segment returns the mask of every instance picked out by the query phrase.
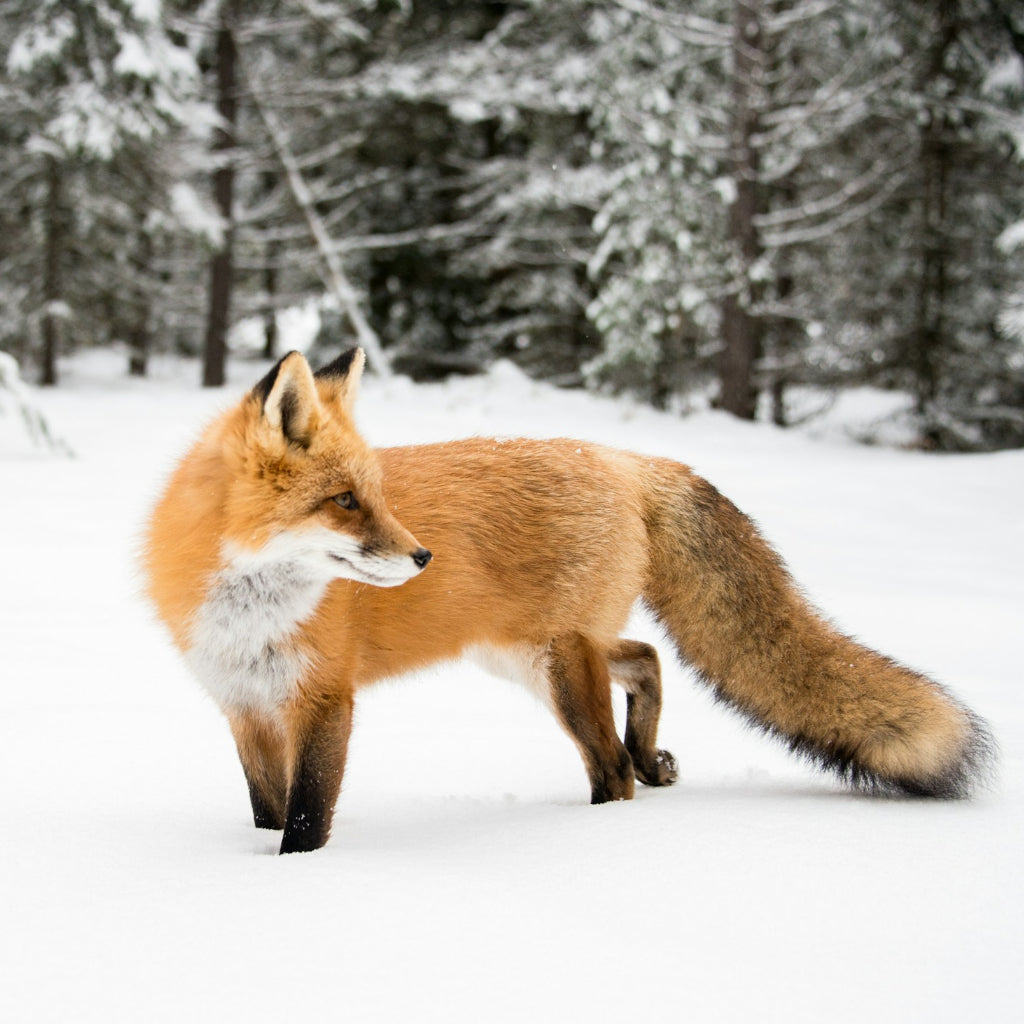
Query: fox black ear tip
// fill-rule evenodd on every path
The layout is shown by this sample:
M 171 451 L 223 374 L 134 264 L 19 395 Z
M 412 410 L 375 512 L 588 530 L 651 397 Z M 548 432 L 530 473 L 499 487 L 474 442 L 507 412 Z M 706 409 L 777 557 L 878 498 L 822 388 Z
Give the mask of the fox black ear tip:
M 291 350 L 280 357 L 262 379 L 252 388 L 251 392 L 261 403 L 265 403 L 270 394 L 285 363 L 291 360 L 296 356 L 303 359 L 302 353 L 297 350 Z
M 365 352 L 360 346 L 353 346 L 345 351 L 335 359 L 317 371 L 316 376 L 320 378 L 342 378 L 348 376 L 354 366 L 361 367 L 365 361 Z

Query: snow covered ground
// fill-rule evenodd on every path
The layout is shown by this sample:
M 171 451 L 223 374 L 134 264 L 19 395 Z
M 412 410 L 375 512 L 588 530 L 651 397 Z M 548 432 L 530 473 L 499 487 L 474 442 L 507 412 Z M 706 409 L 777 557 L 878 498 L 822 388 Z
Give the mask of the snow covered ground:
M 141 521 L 171 463 L 205 420 L 263 372 L 258 364 L 234 366 L 234 388 L 218 394 L 195 389 L 196 366 L 160 362 L 150 383 L 123 379 L 119 360 L 100 352 L 66 366 L 66 386 L 40 397 L 54 429 L 72 443 L 75 460 L 35 454 L 12 440 L 13 418 L 0 418 L 0 915 L 0 1019 L 13 1022 L 510 1021 L 1018 1021 L 1024 958 L 1024 706 L 1019 695 L 1024 593 L 1024 453 L 945 458 L 817 439 L 706 413 L 683 421 L 629 405 L 532 384 L 506 366 L 483 378 L 427 387 L 368 379 L 361 400 L 361 426 L 374 443 L 402 443 L 477 433 L 578 436 L 686 460 L 759 521 L 818 605 L 865 642 L 941 678 L 991 722 L 1003 749 L 999 785 L 969 804 L 852 797 L 713 704 L 663 648 L 667 696 L 660 737 L 679 759 L 681 780 L 672 790 L 640 790 L 632 803 L 589 807 L 587 782 L 574 748 L 531 695 L 462 663 L 381 687 L 362 700 L 331 844 L 317 854 L 277 858 L 278 835 L 252 829 L 245 787 L 224 720 L 192 681 L 140 599 L 133 555 Z M 633 634 L 658 641 L 649 624 L 638 620 Z

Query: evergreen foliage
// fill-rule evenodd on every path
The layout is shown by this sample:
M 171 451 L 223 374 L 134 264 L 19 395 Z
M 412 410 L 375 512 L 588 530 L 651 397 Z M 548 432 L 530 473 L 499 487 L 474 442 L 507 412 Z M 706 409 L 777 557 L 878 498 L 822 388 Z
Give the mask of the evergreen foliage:
M 738 415 L 791 420 L 794 396 L 866 384 L 906 392 L 920 444 L 958 450 L 1021 445 L 1024 439 L 1024 17 L 1010 0 L 586 0 L 80 0 L 0 0 L 0 345 L 52 384 L 59 354 L 83 345 L 122 343 L 137 374 L 154 348 L 205 351 L 207 383 L 221 380 L 229 330 L 244 320 L 262 321 L 265 355 L 275 352 L 280 310 L 321 302 L 325 350 L 360 339 L 380 366 L 426 379 L 479 370 L 497 358 L 512 358 L 537 377 L 634 394 L 661 407 L 714 402 Z
M 156 328 L 161 285 L 155 262 L 173 218 L 169 192 L 180 169 L 169 138 L 195 118 L 193 63 L 186 50 L 174 44 L 153 16 L 152 5 L 142 1 L 9 0 L 0 7 L 0 54 L 5 74 L 0 99 L 3 109 L 4 230 L 0 242 L 0 343 L 18 355 L 36 353 L 41 383 L 56 384 L 58 353 L 71 346 L 119 340 L 142 352 Z

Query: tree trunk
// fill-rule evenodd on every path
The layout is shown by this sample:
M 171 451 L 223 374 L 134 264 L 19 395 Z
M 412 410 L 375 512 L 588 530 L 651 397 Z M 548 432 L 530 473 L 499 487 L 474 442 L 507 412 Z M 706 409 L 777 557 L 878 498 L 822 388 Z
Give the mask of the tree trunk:
M 937 115 L 940 123 L 926 129 L 921 149 L 924 188 L 922 197 L 920 262 L 914 326 L 911 335 L 908 363 L 912 371 L 917 411 L 922 414 L 937 394 L 939 370 L 937 363 L 939 353 L 948 343 L 945 313 L 948 285 L 948 257 L 946 231 L 949 147 L 941 137 L 943 128 L 941 115 Z
M 279 243 L 272 241 L 267 244 L 266 253 L 267 264 L 264 269 L 263 277 L 264 289 L 266 297 L 266 304 L 263 314 L 263 332 L 264 336 L 263 357 L 269 360 L 276 359 L 278 338 L 279 331 L 276 310 L 276 298 L 278 273 L 276 263 L 281 247 Z
M 757 89 L 764 58 L 760 11 L 761 0 L 735 0 L 733 29 L 732 118 L 730 136 L 730 155 L 735 192 L 729 215 L 729 235 L 740 263 L 735 290 L 724 300 L 722 310 L 722 349 L 719 365 L 720 391 L 718 401 L 720 407 L 743 419 L 753 419 L 756 411 L 757 390 L 754 384 L 754 370 L 761 355 L 763 327 L 758 317 L 751 313 L 750 307 L 755 299 L 756 282 L 752 280 L 751 270 L 762 249 L 754 219 L 759 210 L 759 162 L 754 140 L 758 126 Z
M 216 204 L 224 225 L 224 236 L 210 263 L 209 302 L 204 349 L 203 386 L 220 386 L 224 384 L 227 353 L 227 334 L 229 326 L 233 277 L 233 242 L 234 238 L 233 205 L 235 170 L 231 152 L 234 148 L 238 106 L 236 68 L 237 54 L 234 32 L 236 0 L 224 0 L 216 44 L 217 110 L 221 120 L 214 137 L 213 152 L 219 159 L 214 175 L 214 192 Z
M 913 327 L 910 333 L 906 362 L 911 372 L 917 412 L 923 415 L 938 395 L 942 353 L 951 346 L 946 313 L 949 296 L 949 262 L 951 257 L 948 219 L 950 171 L 953 158 L 949 118 L 941 103 L 932 103 L 921 133 L 920 152 L 922 194 L 920 206 L 919 265 Z M 929 96 L 934 82 L 946 80 L 946 55 L 957 39 L 959 27 L 956 5 L 945 0 L 937 8 L 938 20 L 921 93 Z M 934 435 L 925 440 L 936 441 Z
M 129 364 L 128 371 L 130 376 L 143 377 L 147 376 L 150 347 L 150 321 L 152 300 L 147 286 L 152 274 L 153 254 L 153 241 L 146 229 L 144 212 L 140 211 L 138 218 L 138 238 L 135 270 L 139 283 L 137 299 L 132 320 L 129 329 Z
M 55 157 L 49 155 L 46 159 L 47 200 L 45 219 L 45 238 L 43 280 L 43 309 L 41 321 L 42 346 L 40 356 L 40 383 L 45 386 L 54 386 L 57 382 L 57 362 L 62 332 L 63 314 L 59 307 L 62 297 L 61 257 L 64 241 L 64 222 L 62 208 L 62 178 L 60 165 Z
M 129 364 L 128 371 L 130 376 L 139 377 L 146 377 L 148 370 L 149 341 L 146 320 L 140 319 L 134 326 L 128 340 L 129 344 Z

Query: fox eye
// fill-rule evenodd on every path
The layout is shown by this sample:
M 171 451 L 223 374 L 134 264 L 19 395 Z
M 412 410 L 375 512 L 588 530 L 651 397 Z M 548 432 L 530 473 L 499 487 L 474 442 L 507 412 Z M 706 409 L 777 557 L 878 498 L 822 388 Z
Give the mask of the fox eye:
M 342 508 L 349 510 L 355 510 L 359 508 L 359 504 L 354 494 L 350 491 L 346 491 L 333 497 L 333 501 Z

